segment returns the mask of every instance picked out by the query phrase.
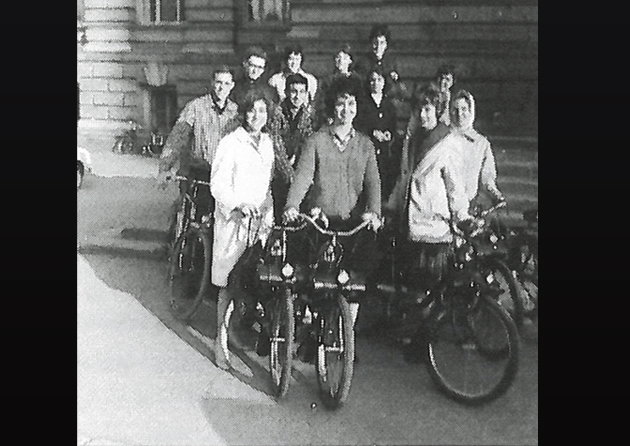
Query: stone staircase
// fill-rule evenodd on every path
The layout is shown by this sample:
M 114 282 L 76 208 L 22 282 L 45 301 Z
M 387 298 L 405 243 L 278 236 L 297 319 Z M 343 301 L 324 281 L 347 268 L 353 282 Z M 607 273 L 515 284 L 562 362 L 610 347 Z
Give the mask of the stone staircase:
M 538 141 L 532 138 L 519 138 L 493 137 L 489 136 L 495 157 L 498 175 L 497 182 L 500 189 L 506 197 L 508 205 L 507 211 L 502 212 L 502 218 L 506 223 L 514 225 L 522 224 L 522 211 L 538 207 Z

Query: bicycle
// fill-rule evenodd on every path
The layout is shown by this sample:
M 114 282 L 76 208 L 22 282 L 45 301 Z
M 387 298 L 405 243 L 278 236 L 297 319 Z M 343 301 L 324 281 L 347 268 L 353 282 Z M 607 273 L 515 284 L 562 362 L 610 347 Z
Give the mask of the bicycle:
M 294 291 L 307 298 L 296 310 L 296 332 L 302 332 L 316 340 L 316 358 L 315 362 L 320 398 L 326 408 L 335 409 L 341 407 L 347 399 L 350 390 L 353 373 L 355 354 L 355 336 L 349 301 L 357 299 L 356 293 L 366 292 L 366 284 L 361 275 L 343 268 L 341 264 L 344 253 L 344 248 L 337 238 L 353 236 L 368 226 L 369 222 L 365 221 L 348 231 L 330 230 L 321 226 L 316 219 L 304 214 L 299 214 L 299 218 L 306 222 L 327 239 L 319 246 L 314 262 L 305 267 L 299 279 L 295 282 Z
M 518 368 L 518 355 L 520 343 L 515 322 L 500 304 L 498 299 L 502 292 L 488 277 L 486 252 L 478 249 L 477 230 L 483 227 L 482 222 L 478 221 L 471 231 L 452 224 L 451 229 L 455 237 L 453 262 L 449 267 L 446 278 L 434 289 L 427 292 L 422 284 L 413 284 L 413 273 L 401 267 L 395 237 L 390 242 L 390 247 L 382 265 L 382 271 L 387 271 L 376 284 L 376 290 L 384 297 L 386 304 L 385 316 L 388 328 L 406 326 L 413 330 L 415 341 L 407 347 L 426 360 L 427 371 L 438 388 L 448 396 L 459 402 L 472 405 L 480 404 L 497 398 L 507 390 L 515 378 Z
M 523 302 L 520 297 L 518 284 L 512 269 L 508 265 L 510 247 L 511 243 L 508 236 L 500 229 L 498 224 L 494 221 L 486 219 L 488 215 L 506 206 L 506 202 L 501 202 L 484 211 L 473 212 L 475 227 L 472 233 L 468 234 L 470 244 L 468 250 L 470 255 L 474 254 L 478 260 L 479 270 L 489 284 L 497 289 L 496 298 L 497 303 L 509 313 L 519 330 L 523 326 L 524 314 Z
M 246 310 L 242 312 L 253 313 L 263 332 L 269 335 L 262 338 L 268 339 L 268 351 L 259 344 L 257 348 L 257 353 L 262 356 L 269 355 L 270 373 L 275 395 L 279 398 L 284 397 L 288 391 L 291 375 L 294 346 L 295 331 L 294 302 L 296 297 L 294 288 L 298 278 L 302 276 L 299 265 L 293 265 L 287 261 L 287 233 L 299 231 L 305 227 L 305 223 L 298 227 L 280 226 L 274 226 L 264 249 L 264 256 L 257 262 L 253 281 L 250 285 L 253 289 L 257 298 L 255 302 L 249 304 L 255 306 L 256 311 Z
M 122 134 L 116 137 L 114 145 L 112 147 L 112 152 L 120 154 L 131 154 L 142 153 L 142 149 L 138 145 L 138 141 L 137 134 L 138 126 L 136 122 L 132 120 L 128 121 L 129 128 L 125 130 Z
M 209 182 L 177 176 L 173 180 L 189 182 L 187 190 L 183 196 L 180 208 L 176 215 L 173 243 L 170 250 L 168 276 L 170 288 L 169 305 L 174 315 L 179 319 L 186 321 L 194 314 L 205 296 L 209 295 L 211 290 L 210 274 L 211 270 L 213 226 L 213 217 L 211 213 L 197 218 L 197 198 L 199 186 L 210 186 Z
M 522 291 L 523 313 L 524 317 L 533 318 L 537 318 L 538 312 L 538 209 L 530 209 L 523 212 L 523 217 L 526 223 L 526 228 L 513 229 L 509 232 L 510 240 L 510 253 L 508 259 L 508 264 Z

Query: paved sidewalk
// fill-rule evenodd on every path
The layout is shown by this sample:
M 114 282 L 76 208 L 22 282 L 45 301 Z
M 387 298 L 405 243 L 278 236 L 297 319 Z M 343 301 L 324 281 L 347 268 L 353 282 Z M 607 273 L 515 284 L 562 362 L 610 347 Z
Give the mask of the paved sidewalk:
M 243 383 L 233 376 L 216 368 L 211 362 L 166 327 L 131 295 L 111 288 L 101 281 L 84 258 L 77 254 L 77 445 L 223 445 L 227 442 L 219 436 L 202 409 L 215 400 L 244 400 L 257 405 L 275 404 L 271 398 Z

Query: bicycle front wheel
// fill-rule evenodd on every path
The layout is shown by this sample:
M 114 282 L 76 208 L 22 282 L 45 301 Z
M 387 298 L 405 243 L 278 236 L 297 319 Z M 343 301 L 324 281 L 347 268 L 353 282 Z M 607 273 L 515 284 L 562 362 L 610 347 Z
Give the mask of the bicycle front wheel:
M 428 349 L 429 360 L 427 364 L 429 374 L 438 387 L 456 401 L 473 405 L 490 401 L 503 394 L 514 380 L 518 367 L 519 342 L 517 329 L 513 321 L 493 298 L 481 297 L 470 303 L 455 302 L 435 319 L 429 336 Z
M 355 340 L 349 305 L 344 296 L 340 294 L 330 303 L 330 307 L 323 313 L 318 318 L 319 330 L 316 367 L 321 400 L 326 408 L 335 409 L 341 406 L 347 399 L 350 389 L 353 373 Z
M 276 395 L 279 397 L 285 396 L 289 387 L 291 375 L 295 322 L 294 315 L 293 294 L 287 289 L 282 297 L 276 300 L 272 314 L 270 341 L 270 369 L 272 381 Z
M 168 277 L 171 291 L 169 301 L 170 307 L 174 315 L 179 319 L 186 320 L 190 318 L 198 308 L 210 286 L 210 273 L 212 249 L 209 236 L 196 228 L 190 228 L 181 235 L 175 245 L 171 255 Z

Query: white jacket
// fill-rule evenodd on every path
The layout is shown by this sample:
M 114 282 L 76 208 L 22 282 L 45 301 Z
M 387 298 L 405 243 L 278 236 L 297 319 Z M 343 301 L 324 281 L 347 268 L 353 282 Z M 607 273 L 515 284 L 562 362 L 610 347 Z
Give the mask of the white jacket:
M 461 174 L 460 158 L 465 140 L 460 134 L 449 134 L 432 147 L 414 169 L 410 180 L 407 199 L 408 207 L 408 219 L 409 237 L 412 241 L 428 243 L 447 243 L 453 241 L 449 222 L 452 213 L 456 220 L 470 218 L 468 211 L 468 202 L 465 192 L 465 181 Z
M 265 241 L 273 225 L 273 204 L 270 186 L 274 163 L 274 155 L 271 138 L 263 132 L 257 150 L 245 129 L 240 128 L 224 137 L 219 143 L 212 166 L 211 181 L 211 192 L 216 201 L 212 271 L 212 283 L 218 286 L 226 286 L 228 276 L 236 263 L 247 247 L 249 219 L 240 218 L 233 210 L 243 203 L 254 205 L 263 216 L 258 237 Z M 257 225 L 252 225 L 252 238 L 258 230 Z

